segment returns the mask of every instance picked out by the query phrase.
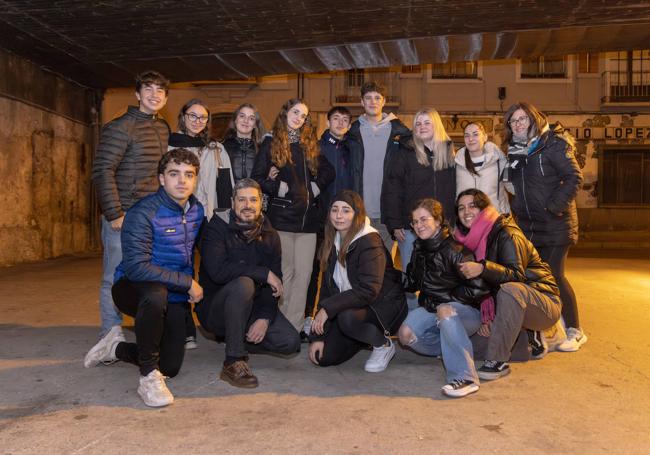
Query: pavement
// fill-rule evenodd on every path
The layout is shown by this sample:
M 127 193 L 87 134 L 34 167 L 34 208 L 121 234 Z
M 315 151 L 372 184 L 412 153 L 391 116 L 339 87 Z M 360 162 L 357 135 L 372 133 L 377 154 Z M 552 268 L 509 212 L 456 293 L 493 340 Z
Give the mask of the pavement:
M 163 409 L 148 409 L 137 396 L 138 373 L 136 367 L 124 363 L 83 369 L 83 356 L 97 340 L 99 316 L 97 300 L 101 261 L 97 254 L 60 259 L 2 269 L 0 277 L 0 454 L 212 453 L 235 454 L 253 453 L 264 454 L 309 453 L 320 454 L 541 453 L 650 453 L 650 259 L 600 257 L 569 257 L 568 274 L 578 296 L 582 322 L 590 341 L 577 353 L 551 353 L 542 360 L 512 365 L 512 374 L 497 381 L 482 383 L 479 392 L 462 399 L 448 399 L 439 392 L 445 378 L 441 361 L 399 349 L 386 372 L 373 374 L 363 372 L 367 351 L 338 367 L 321 368 L 310 365 L 304 351 L 290 359 L 253 354 L 250 364 L 260 381 L 259 389 L 237 389 L 218 379 L 224 346 L 199 337 L 199 349 L 188 352 L 180 375 L 167 382 L 177 401 Z

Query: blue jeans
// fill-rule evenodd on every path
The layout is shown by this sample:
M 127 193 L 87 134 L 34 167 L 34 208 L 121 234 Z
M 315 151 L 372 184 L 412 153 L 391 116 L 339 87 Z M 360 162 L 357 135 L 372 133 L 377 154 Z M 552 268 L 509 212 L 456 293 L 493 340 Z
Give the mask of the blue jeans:
M 449 302 L 456 312 L 450 318 L 439 320 L 436 314 L 429 312 L 422 307 L 417 308 L 409 313 L 403 324 L 409 327 L 415 336 L 417 341 L 410 344 L 411 348 L 420 354 L 432 356 L 442 356 L 447 374 L 447 382 L 457 379 L 470 380 L 478 384 L 479 380 L 473 358 L 473 349 L 469 336 L 477 332 L 481 324 L 480 311 L 472 307 L 456 302 Z
M 406 273 L 406 267 L 410 262 L 413 249 L 413 244 L 417 237 L 411 229 L 404 229 L 405 235 L 405 241 L 403 242 L 398 240 L 398 244 L 403 272 Z M 409 310 L 410 311 L 418 307 L 418 299 L 416 293 L 406 293 L 407 302 Z
M 114 231 L 111 227 L 111 223 L 101 216 L 101 238 L 103 246 L 103 272 L 100 290 L 99 300 L 101 323 L 100 337 L 102 337 L 114 326 L 122 324 L 122 316 L 116 307 L 112 297 L 111 290 L 113 285 L 115 270 L 122 260 L 121 241 L 121 231 Z

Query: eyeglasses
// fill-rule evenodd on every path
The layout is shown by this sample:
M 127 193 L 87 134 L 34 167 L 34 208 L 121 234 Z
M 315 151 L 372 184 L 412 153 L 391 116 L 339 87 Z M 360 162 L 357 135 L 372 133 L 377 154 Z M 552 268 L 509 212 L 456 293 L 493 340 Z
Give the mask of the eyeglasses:
M 432 220 L 434 218 L 432 217 L 423 217 L 417 220 L 412 220 L 410 223 L 410 225 L 414 228 L 421 224 L 425 224 L 428 220 Z
M 529 117 L 527 116 L 521 116 L 521 117 L 514 119 L 509 120 L 508 124 L 509 123 L 512 127 L 513 126 L 516 124 L 526 125 L 529 121 Z
M 205 116 L 198 116 L 193 113 L 188 113 L 190 114 L 185 114 L 191 122 L 194 122 L 203 124 L 207 123 L 209 117 Z

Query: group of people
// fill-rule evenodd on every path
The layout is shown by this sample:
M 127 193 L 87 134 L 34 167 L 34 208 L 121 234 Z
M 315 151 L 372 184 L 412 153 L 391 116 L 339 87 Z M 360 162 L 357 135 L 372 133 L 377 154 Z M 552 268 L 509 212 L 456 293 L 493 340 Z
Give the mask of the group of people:
M 259 381 L 250 368 L 248 353 L 265 352 L 290 355 L 300 352 L 301 341 L 309 343 L 309 360 L 319 366 L 339 365 L 367 347 L 371 352 L 363 368 L 368 372 L 384 372 L 396 352 L 396 342 L 423 355 L 441 357 L 448 375 L 442 393 L 457 398 L 478 391 L 480 379 L 491 380 L 507 375 L 516 340 L 525 337 L 533 358 L 542 358 L 548 349 L 542 332 L 564 319 L 568 336 L 556 349 L 575 352 L 588 340 L 580 326 L 575 295 L 563 272 L 569 247 L 577 241 L 576 195 L 582 178 L 574 153 L 573 140 L 529 103 L 515 103 L 504 116 L 502 149 L 490 141 L 482 124 L 470 123 L 464 129 L 465 146 L 457 152 L 436 110 L 424 109 L 415 114 L 412 132 L 393 114 L 384 113 L 385 87 L 372 81 L 361 87 L 362 114 L 355 122 L 346 107 L 333 107 L 327 114 L 328 128 L 319 139 L 306 102 L 293 98 L 284 104 L 267 135 L 256 107 L 245 103 L 234 112 L 223 144 L 209 137 L 210 111 L 199 99 L 189 100 L 181 109 L 175 134 L 158 115 L 168 97 L 169 80 L 152 70 L 137 76 L 135 91 L 139 104 L 104 126 L 93 167 L 93 179 L 102 213 L 103 275 L 100 293 L 101 338 L 83 359 L 86 367 L 123 360 L 140 368 L 139 394 L 147 406 L 166 406 L 174 401 L 164 379 L 179 374 L 185 351 L 198 346 L 192 307 L 206 336 L 225 343 L 225 358 L 220 378 L 236 387 L 256 387 Z M 121 327 L 121 312 L 135 318 L 135 343 L 127 342 Z M 476 369 L 474 349 L 478 339 L 486 345 L 481 368 Z M 393 265 L 393 241 L 398 243 L 403 273 Z M 200 258 L 198 281 L 194 272 L 194 257 Z

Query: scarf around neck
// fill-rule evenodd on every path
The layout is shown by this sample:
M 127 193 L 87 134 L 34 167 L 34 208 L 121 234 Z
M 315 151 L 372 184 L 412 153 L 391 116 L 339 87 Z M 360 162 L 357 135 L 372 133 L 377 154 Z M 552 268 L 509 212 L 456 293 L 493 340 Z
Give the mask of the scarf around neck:
M 500 214 L 494 207 L 490 205 L 481 211 L 466 235 L 462 234 L 458 228 L 454 233 L 455 239 L 473 252 L 477 261 L 481 261 L 486 258 L 487 240 L 489 234 Z M 489 295 L 481 301 L 481 319 L 483 323 L 487 323 L 493 320 L 495 316 L 495 304 L 493 296 Z
M 242 223 L 238 221 L 233 210 L 231 208 L 230 213 L 229 227 L 237 232 L 235 234 L 247 243 L 251 243 L 252 242 L 260 237 L 264 220 L 264 215 L 262 214 L 254 221 L 251 223 Z

